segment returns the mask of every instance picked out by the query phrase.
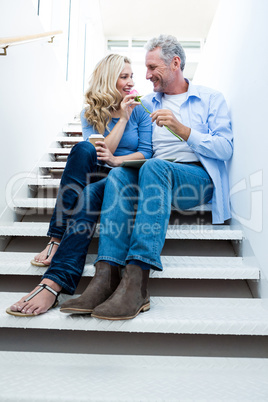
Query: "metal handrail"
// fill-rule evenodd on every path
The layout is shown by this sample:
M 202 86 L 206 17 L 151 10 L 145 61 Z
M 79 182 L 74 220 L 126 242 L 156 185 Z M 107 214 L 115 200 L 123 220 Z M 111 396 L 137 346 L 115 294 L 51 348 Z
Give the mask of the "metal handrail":
M 3 49 L 3 53 L 0 53 L 0 55 L 7 55 L 7 47 L 12 46 L 26 43 L 39 40 L 46 38 L 50 38 L 49 43 L 53 43 L 53 41 L 54 37 L 63 33 L 64 32 L 57 30 L 59 31 L 53 31 L 30 35 L 21 36 L 4 38 L 0 38 L 0 49 Z

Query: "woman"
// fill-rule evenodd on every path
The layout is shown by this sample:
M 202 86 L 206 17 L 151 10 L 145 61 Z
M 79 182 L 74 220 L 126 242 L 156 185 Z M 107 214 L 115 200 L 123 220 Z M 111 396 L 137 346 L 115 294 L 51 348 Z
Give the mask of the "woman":
M 66 293 L 73 294 L 81 277 L 89 244 L 92 238 L 101 207 L 106 178 L 111 168 L 119 166 L 123 161 L 128 160 L 150 158 L 152 154 L 151 138 L 152 132 L 151 119 L 141 106 L 135 107 L 140 104 L 134 101 L 135 95 L 130 94 L 133 87 L 133 75 L 129 58 L 118 55 L 111 54 L 100 61 L 93 72 L 86 95 L 87 107 L 81 112 L 81 118 L 84 141 L 74 146 L 69 156 L 62 178 L 56 204 L 48 232 L 51 239 L 45 250 L 38 255 L 32 263 L 36 265 L 50 265 L 37 288 L 5 311 L 10 314 L 21 316 L 40 315 L 56 305 L 59 292 L 63 289 Z M 104 140 L 96 143 L 96 149 L 88 140 L 89 136 L 96 133 L 104 135 Z

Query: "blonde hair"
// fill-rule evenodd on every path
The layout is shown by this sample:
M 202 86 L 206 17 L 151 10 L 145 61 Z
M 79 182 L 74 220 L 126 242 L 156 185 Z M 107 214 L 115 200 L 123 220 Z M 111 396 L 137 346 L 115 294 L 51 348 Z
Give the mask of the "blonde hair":
M 103 134 L 108 127 L 108 125 L 112 118 L 111 113 L 113 111 L 118 110 L 122 97 L 122 96 L 116 87 L 117 81 L 124 67 L 125 62 L 131 64 L 131 62 L 127 57 L 116 54 L 110 54 L 101 60 L 96 66 L 89 82 L 89 87 L 85 94 L 85 102 L 87 105 L 85 112 L 85 117 L 98 133 Z

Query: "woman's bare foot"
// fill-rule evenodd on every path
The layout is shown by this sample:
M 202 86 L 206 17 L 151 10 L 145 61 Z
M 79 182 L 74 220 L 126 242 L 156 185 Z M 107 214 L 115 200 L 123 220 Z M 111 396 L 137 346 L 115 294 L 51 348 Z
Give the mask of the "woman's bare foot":
M 53 257 L 56 252 L 58 248 L 58 244 L 55 244 L 58 243 L 60 243 L 61 239 L 53 237 L 52 237 L 49 243 L 45 249 L 40 253 L 34 257 L 34 261 L 33 259 L 32 264 L 35 265 L 35 263 L 39 264 L 43 264 L 49 266 Z M 57 243 L 52 244 L 50 243 L 55 242 Z M 50 250 L 50 254 L 49 255 L 49 250 Z
M 31 314 L 38 315 L 47 312 L 52 306 L 56 300 L 56 296 L 48 290 L 44 289 L 30 300 L 26 303 L 25 301 L 30 295 L 40 288 L 38 285 L 34 290 L 22 298 L 22 299 L 11 306 L 10 309 L 13 312 L 18 312 L 31 315 Z M 53 281 L 46 278 L 41 281 L 42 284 L 45 284 L 52 288 L 54 291 L 59 292 L 61 291 L 62 287 Z

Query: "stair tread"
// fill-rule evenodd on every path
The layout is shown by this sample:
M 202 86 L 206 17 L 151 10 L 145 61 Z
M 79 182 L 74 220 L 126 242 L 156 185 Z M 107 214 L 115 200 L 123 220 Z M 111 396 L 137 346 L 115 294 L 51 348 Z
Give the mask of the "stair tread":
M 65 168 L 66 164 L 66 162 L 58 161 L 43 161 L 39 163 L 39 167 L 42 168 Z
M 56 198 L 29 198 L 25 197 L 23 198 L 15 198 L 14 201 L 14 205 L 19 208 L 54 208 L 56 202 Z M 60 180 L 59 178 L 57 182 L 56 180 L 58 179 L 54 179 L 56 181 L 52 181 L 53 179 L 43 179 L 42 181 L 37 179 L 33 179 L 28 183 L 35 184 L 36 186 L 37 183 L 44 185 L 50 185 L 48 184 L 58 185 L 60 184 Z M 211 211 L 211 204 L 205 204 L 192 208 L 191 208 L 187 211 Z M 43 164 L 42 167 L 44 166 Z
M 71 148 L 65 148 L 60 147 L 56 148 L 49 148 L 48 151 L 49 154 L 56 154 L 63 155 L 67 155 L 71 152 Z
M 184 239 L 207 240 L 243 240 L 243 231 L 232 227 L 228 225 L 169 225 L 166 235 L 166 239 Z M 46 236 L 49 224 L 46 222 L 15 222 L 13 223 L 0 225 L 0 236 Z M 94 236 L 97 237 L 101 226 L 98 223 Z
M 87 316 L 77 316 L 60 313 L 59 306 L 42 315 L 33 317 L 17 317 L 6 314 L 4 309 L 23 297 L 24 293 L 9 293 L 1 292 L 0 297 L 0 326 L 4 328 L 51 329 L 91 331 L 102 331 L 148 333 L 199 334 L 222 335 L 268 335 L 268 322 L 267 318 L 268 306 L 268 299 L 237 298 L 163 297 L 151 297 L 151 309 L 145 313 L 139 314 L 134 320 L 121 320 L 117 321 L 101 320 Z M 71 296 L 61 295 L 60 303 Z
M 241 257 L 200 257 L 178 256 L 161 256 L 161 260 L 164 268 L 163 272 L 155 271 L 151 271 L 150 278 L 206 279 L 259 279 L 259 268 L 253 265 L 246 265 Z M 37 253 L 7 252 L 0 252 L 0 275 L 42 275 L 47 268 L 34 267 L 30 262 Z M 93 264 L 97 256 L 94 254 L 89 254 L 86 261 L 83 276 L 88 277 L 94 275 L 95 269 Z
M 31 185 L 40 186 L 57 186 L 57 188 L 60 184 L 61 179 L 55 179 L 48 177 L 44 177 L 38 176 L 40 177 L 32 178 L 27 180 L 27 184 L 31 186 Z
M 84 141 L 84 138 L 80 136 L 57 136 L 59 137 L 55 137 L 55 141 L 58 142 L 78 143 L 79 142 Z
M 55 208 L 56 198 L 28 198 L 24 197 L 26 198 L 15 198 L 14 201 L 14 206 L 20 208 Z
M 0 352 L 0 400 L 14 400 L 14 395 L 18 395 L 20 401 L 105 401 L 109 402 L 150 401 L 176 402 L 181 401 L 220 401 L 227 400 L 249 402 L 267 400 L 268 386 L 267 379 L 268 359 L 252 358 L 190 357 L 112 355 L 98 354 L 89 355 L 83 354 L 57 353 L 17 352 Z M 18 377 L 21 381 L 10 381 Z
M 72 123 L 70 124 L 71 123 L 64 125 L 62 131 L 66 133 L 81 133 L 82 135 L 82 128 L 81 123 Z

